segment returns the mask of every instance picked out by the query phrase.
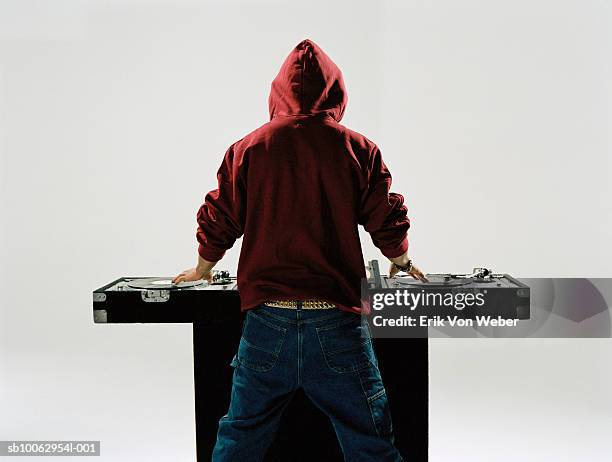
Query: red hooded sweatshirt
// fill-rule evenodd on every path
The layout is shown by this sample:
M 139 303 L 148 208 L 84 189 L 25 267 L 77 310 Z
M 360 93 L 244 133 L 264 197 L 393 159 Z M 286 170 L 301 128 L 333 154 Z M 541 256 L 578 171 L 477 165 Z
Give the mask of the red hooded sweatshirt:
M 345 111 L 347 96 L 341 71 L 319 46 L 310 40 L 303 40 L 289 54 L 272 84 L 269 99 L 270 121 L 232 144 L 228 149 L 217 173 L 218 188 L 208 193 L 197 214 L 199 253 L 206 261 L 219 261 L 239 236 L 243 236 L 237 275 L 242 310 L 246 311 L 267 300 L 292 300 L 317 299 L 332 302 L 343 310 L 361 313 L 361 279 L 365 277 L 364 263 L 357 226 L 362 224 L 384 256 L 393 257 L 401 256 L 408 248 L 407 231 L 410 224 L 402 195 L 390 192 L 391 176 L 375 143 L 339 123 Z

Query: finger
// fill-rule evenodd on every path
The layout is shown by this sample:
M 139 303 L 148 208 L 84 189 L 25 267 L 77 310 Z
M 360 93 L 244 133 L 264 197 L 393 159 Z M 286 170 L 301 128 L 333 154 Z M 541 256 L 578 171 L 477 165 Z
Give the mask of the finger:
M 179 278 L 183 276 L 184 276 L 185 272 L 182 272 L 180 273 L 176 276 L 174 277 L 173 281 L 175 281 Z
M 394 277 L 397 272 L 397 270 L 394 264 L 392 262 L 389 268 L 389 272 L 388 273 L 390 278 Z
M 415 279 L 422 282 L 426 282 L 423 279 L 424 277 L 421 272 L 417 267 L 412 267 L 412 268 L 409 274 Z
M 425 275 L 419 270 L 417 268 L 417 275 L 422 282 L 429 282 Z

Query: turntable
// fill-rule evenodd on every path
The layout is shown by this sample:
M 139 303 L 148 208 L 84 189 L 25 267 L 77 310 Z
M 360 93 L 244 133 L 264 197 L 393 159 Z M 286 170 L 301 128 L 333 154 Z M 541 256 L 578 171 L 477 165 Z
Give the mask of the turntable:
M 404 290 L 414 293 L 434 292 L 444 294 L 449 293 L 453 294 L 458 293 L 485 294 L 486 305 L 479 310 L 464 310 L 463 316 L 468 317 L 481 314 L 485 311 L 489 314 L 503 317 L 509 319 L 530 319 L 530 290 L 528 286 L 507 274 L 495 273 L 490 269 L 482 267 L 474 268 L 471 273 L 461 274 L 446 273 L 434 274 L 427 274 L 428 282 L 420 281 L 402 273 L 391 278 L 381 275 L 378 260 L 372 260 L 368 265 L 370 276 L 363 286 L 364 294 L 370 294 L 374 291 L 391 291 Z M 443 308 L 438 310 L 439 314 L 457 314 L 457 310 L 452 307 L 446 310 Z
M 128 287 L 136 289 L 153 290 L 173 290 L 189 288 L 206 285 L 206 284 L 219 285 L 226 285 L 231 283 L 234 278 L 231 278 L 228 271 L 220 271 L 212 270 L 212 282 L 210 283 L 204 280 L 192 281 L 185 281 L 178 283 L 173 283 L 172 278 L 156 277 L 152 277 L 128 280 L 126 283 Z
M 93 292 L 94 310 L 94 322 L 99 323 L 187 323 L 194 322 L 217 323 L 240 319 L 240 301 L 236 285 L 236 277 L 230 277 L 229 271 L 212 270 L 212 282 L 202 281 L 186 281 L 174 284 L 171 277 L 122 277 Z M 235 309 L 227 309 L 229 304 Z

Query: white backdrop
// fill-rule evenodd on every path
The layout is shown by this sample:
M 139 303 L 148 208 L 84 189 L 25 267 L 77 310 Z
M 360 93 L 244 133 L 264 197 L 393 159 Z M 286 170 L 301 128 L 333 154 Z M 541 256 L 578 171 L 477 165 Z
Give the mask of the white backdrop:
M 311 2 L 307 5 L 275 1 L 99 0 L 0 0 L 0 410 L 0 439 L 100 439 L 104 461 L 195 461 L 191 340 L 190 325 L 92 325 L 91 291 L 121 275 L 172 275 L 196 262 L 195 214 L 206 192 L 215 186 L 215 173 L 227 146 L 266 121 L 268 88 L 285 56 L 303 37 L 316 41 L 343 70 L 350 98 L 343 123 L 378 142 L 394 177 L 394 190 L 405 194 L 413 225 L 410 233 L 412 258 L 426 271 L 465 272 L 480 264 L 521 277 L 610 277 L 612 227 L 610 146 L 611 60 L 610 6 L 604 1 L 448 1 Z M 612 420 L 612 340 L 431 340 L 431 461 L 609 461 Z M 239 243 L 218 266 L 235 270 Z M 383 259 L 364 234 L 365 257 Z

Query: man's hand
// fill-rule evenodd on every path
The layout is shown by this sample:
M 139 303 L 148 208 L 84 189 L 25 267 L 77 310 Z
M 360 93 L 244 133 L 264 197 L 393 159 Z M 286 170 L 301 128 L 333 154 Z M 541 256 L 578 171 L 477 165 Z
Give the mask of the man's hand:
M 176 276 L 172 279 L 172 283 L 176 284 L 180 282 L 199 281 L 197 280 L 203 279 L 209 282 L 212 282 L 212 273 L 210 270 L 204 273 L 196 268 L 191 268 L 182 272 Z
M 404 267 L 408 265 L 409 258 L 406 252 L 402 256 L 390 259 L 391 263 L 389 270 L 389 277 L 393 277 L 400 271 L 395 264 Z M 424 282 L 429 282 L 425 275 L 421 271 L 421 270 L 412 263 L 410 271 L 409 270 L 408 274 L 415 279 Z
M 176 284 L 180 282 L 197 281 L 203 279 L 209 282 L 212 282 L 212 270 L 216 263 L 205 260 L 200 256 L 198 256 L 198 263 L 196 267 L 188 269 L 182 272 L 176 276 L 172 279 L 172 283 Z

